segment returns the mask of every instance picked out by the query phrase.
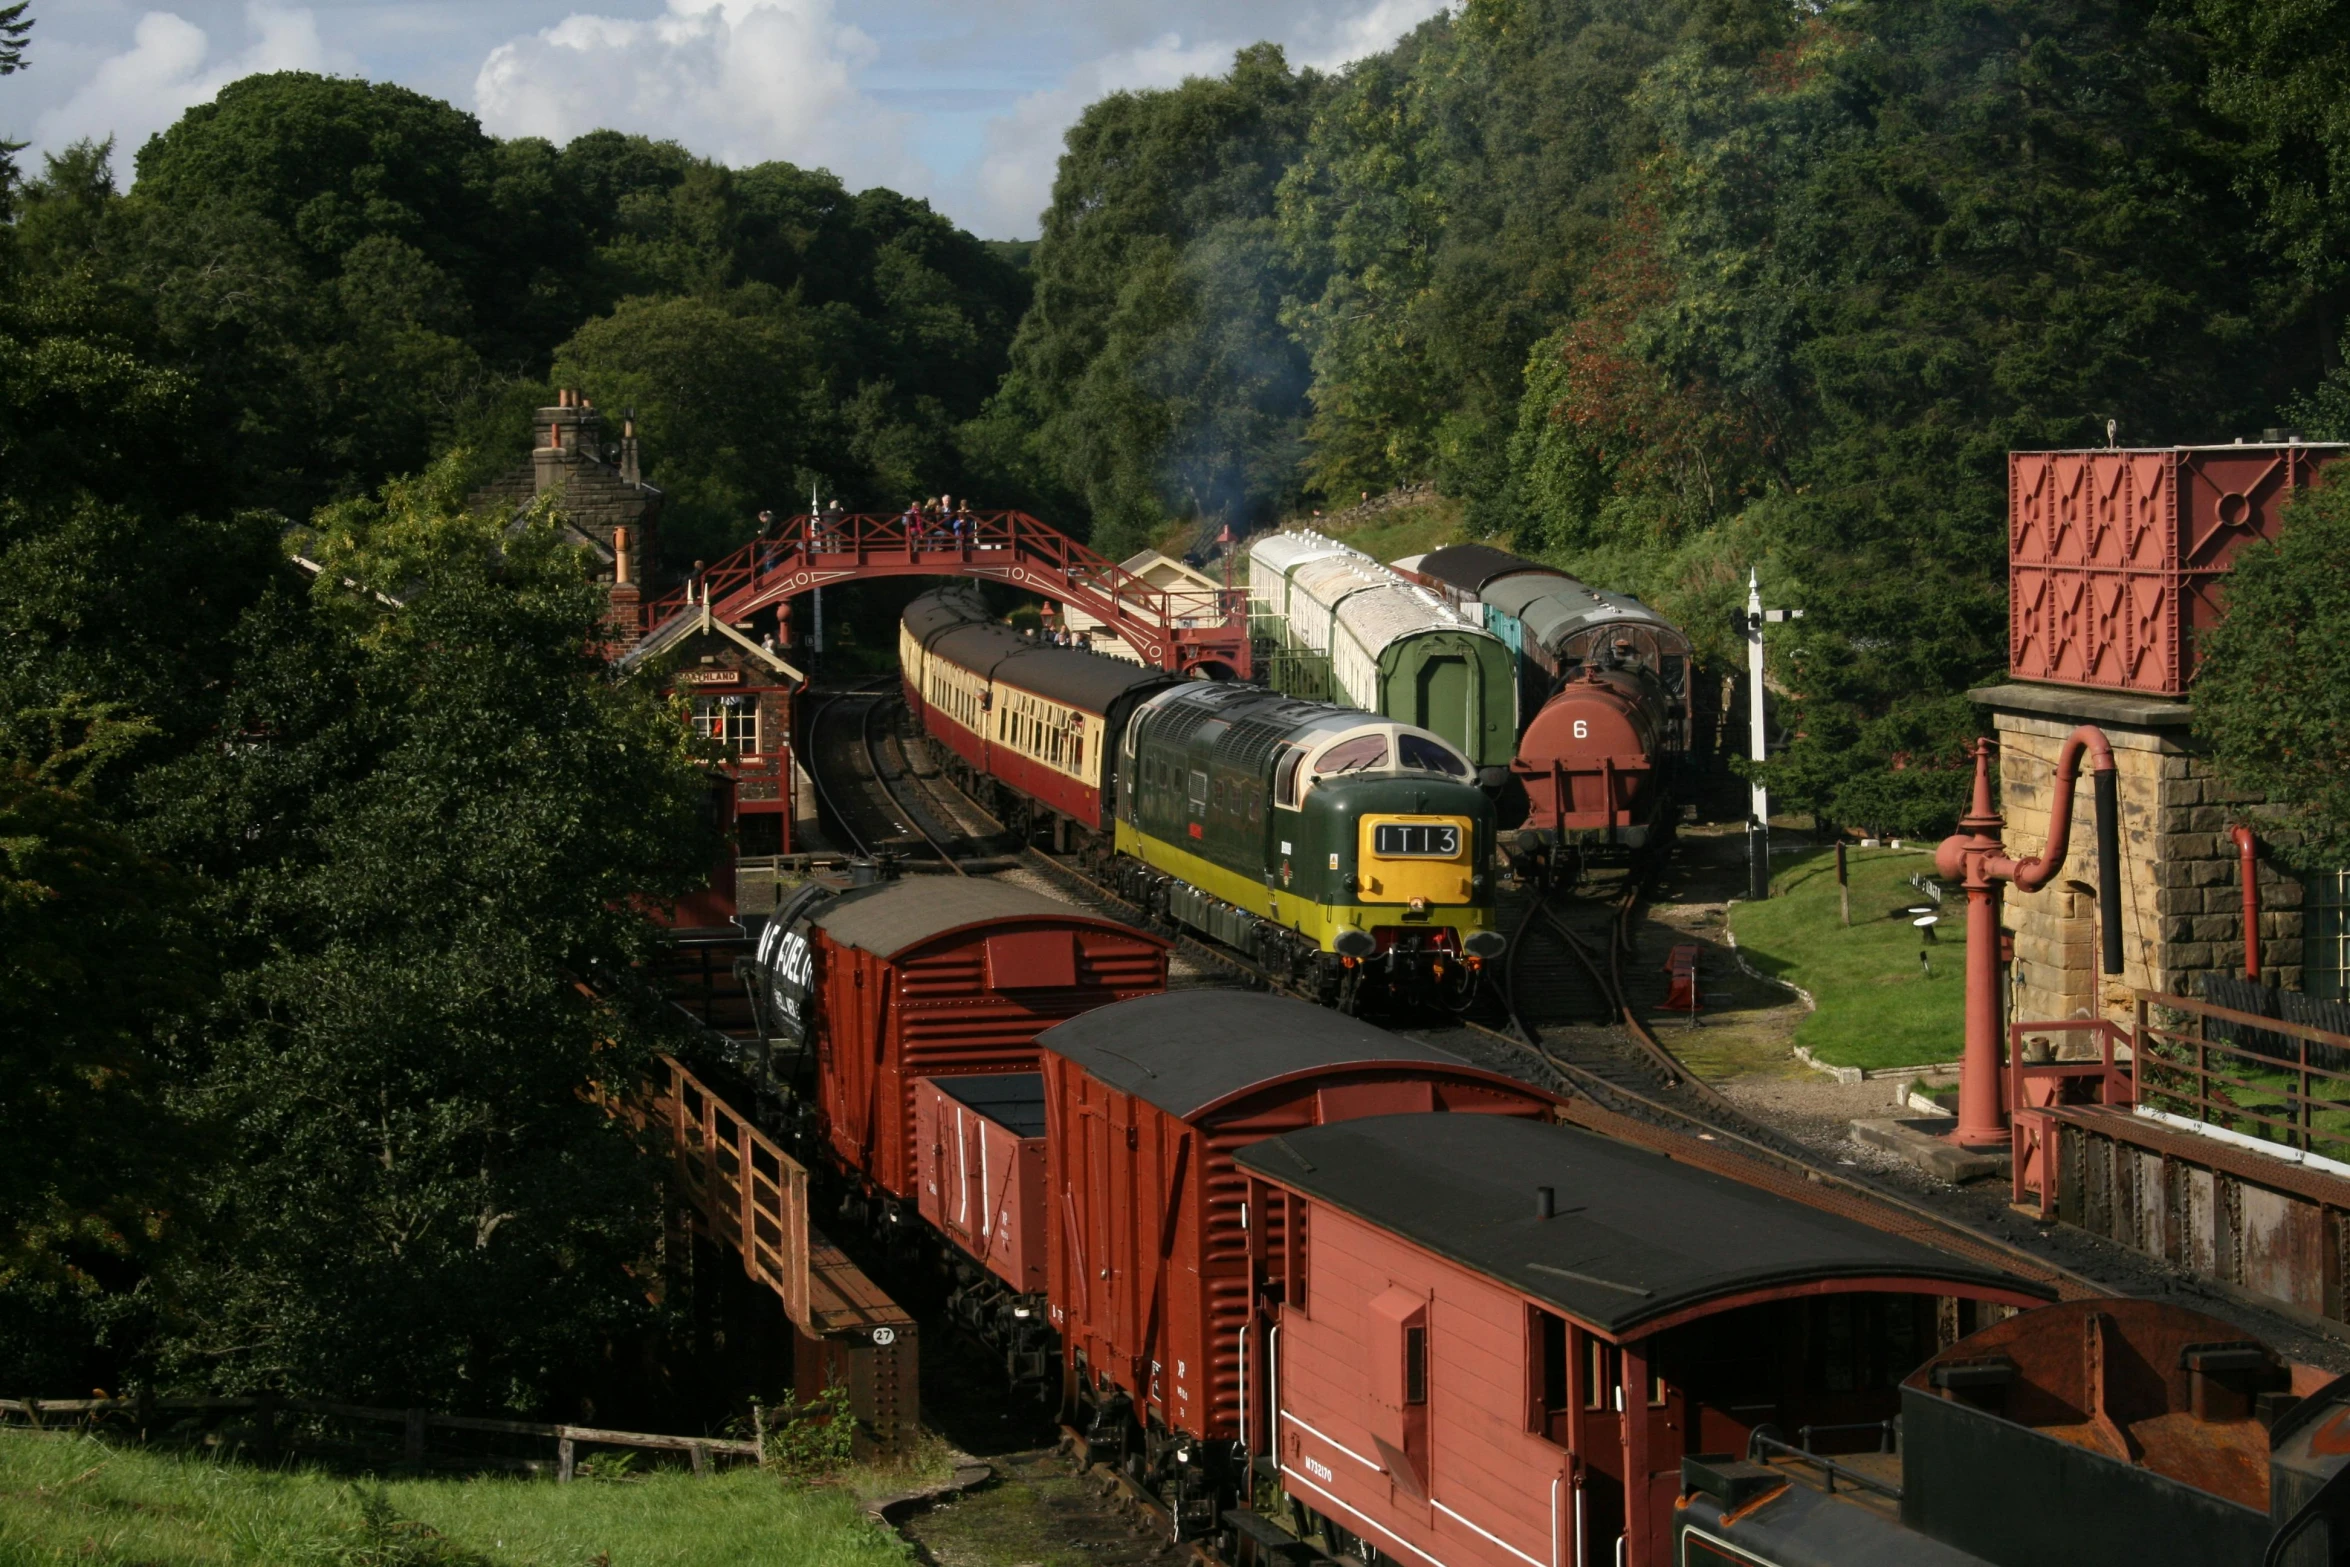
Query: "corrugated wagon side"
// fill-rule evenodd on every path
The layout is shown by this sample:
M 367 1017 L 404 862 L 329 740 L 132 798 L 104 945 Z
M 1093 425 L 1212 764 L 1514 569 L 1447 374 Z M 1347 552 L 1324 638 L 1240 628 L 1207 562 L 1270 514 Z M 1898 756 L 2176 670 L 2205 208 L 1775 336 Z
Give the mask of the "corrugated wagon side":
M 915 1191 L 915 1086 L 918 1079 L 1034 1070 L 1039 1032 L 1102 1005 L 1164 990 L 1168 944 L 1155 936 L 1006 884 L 930 879 L 885 884 L 845 895 L 817 916 L 812 933 L 817 1113 L 835 1158 L 892 1198 L 911 1199 Z

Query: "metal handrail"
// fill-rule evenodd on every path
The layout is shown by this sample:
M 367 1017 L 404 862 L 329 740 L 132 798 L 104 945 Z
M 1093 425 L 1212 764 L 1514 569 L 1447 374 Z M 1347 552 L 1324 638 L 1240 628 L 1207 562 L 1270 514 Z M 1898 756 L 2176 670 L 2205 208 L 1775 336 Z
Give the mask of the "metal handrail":
M 1902 1500 L 1902 1488 L 1838 1463 L 1833 1459 L 1766 1434 L 1769 1427 L 1762 1427 L 1749 1434 L 1748 1459 L 1753 1462 L 1762 1461 L 1772 1453 L 1816 1466 L 1827 1474 L 1829 1494 L 1834 1494 L 1836 1480 L 1840 1478 L 1853 1486 L 1872 1491 L 1896 1501 Z M 1825 1431 L 1839 1428 L 1822 1426 L 1803 1429 Z

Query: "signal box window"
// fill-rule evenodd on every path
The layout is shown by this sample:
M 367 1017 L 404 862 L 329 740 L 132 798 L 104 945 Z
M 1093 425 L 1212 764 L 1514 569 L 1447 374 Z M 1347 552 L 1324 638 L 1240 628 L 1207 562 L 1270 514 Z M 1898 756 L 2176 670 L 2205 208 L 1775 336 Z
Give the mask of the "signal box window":
M 718 697 L 700 696 L 693 699 L 692 723 L 696 734 L 718 741 L 743 753 L 756 753 L 758 749 L 758 721 L 756 703 L 741 697 Z

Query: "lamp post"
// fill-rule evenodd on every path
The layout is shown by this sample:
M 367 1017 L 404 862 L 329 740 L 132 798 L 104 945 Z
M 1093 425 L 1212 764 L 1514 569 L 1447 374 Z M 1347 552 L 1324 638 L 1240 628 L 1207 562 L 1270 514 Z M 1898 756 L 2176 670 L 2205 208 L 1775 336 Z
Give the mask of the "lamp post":
M 1766 610 L 1762 604 L 1757 573 L 1750 568 L 1749 597 L 1739 624 L 1748 646 L 1751 759 L 1759 764 L 1767 760 L 1768 750 L 1764 664 L 1763 625 L 1802 618 L 1804 610 Z M 1749 833 L 1750 897 L 1759 900 L 1769 897 L 1769 793 L 1758 775 L 1751 787 Z

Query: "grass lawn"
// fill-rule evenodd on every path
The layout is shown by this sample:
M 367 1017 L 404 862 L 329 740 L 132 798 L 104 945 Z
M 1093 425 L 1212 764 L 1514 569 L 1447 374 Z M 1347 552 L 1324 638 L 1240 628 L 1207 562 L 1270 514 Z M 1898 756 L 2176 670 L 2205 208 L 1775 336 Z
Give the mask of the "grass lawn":
M 1907 882 L 1912 873 L 1934 874 L 1930 852 L 1856 848 L 1848 851 L 1853 924 L 1841 926 L 1832 849 L 1792 858 L 1775 869 L 1770 901 L 1734 905 L 1730 920 L 1742 954 L 1757 971 L 1798 984 L 1813 995 L 1818 1007 L 1798 1025 L 1794 1041 L 1825 1063 L 1873 1068 L 1956 1061 L 1963 1042 L 1964 895 L 1950 889 L 1931 954 L 1932 974 L 1921 970 L 1919 934 L 1897 909 L 1930 902 Z
M 1304 523 L 1384 562 L 1426 552 L 1464 540 L 1465 506 L 1461 501 L 1440 497 L 1428 501 L 1376 513 L 1358 522 L 1342 518 L 1306 519 Z M 1496 541 L 1496 547 L 1505 547 L 1505 541 Z
M 163 1567 L 256 1563 L 357 1567 L 615 1567 L 773 1563 L 780 1567 L 904 1567 L 910 1557 L 902 1541 L 865 1519 L 852 1486 L 793 1486 L 765 1472 L 741 1467 L 701 1479 L 672 1470 L 621 1480 L 572 1482 L 502 1478 L 354 1480 L 307 1469 L 272 1470 L 80 1438 L 0 1432 L 0 1564 L 99 1563 Z

